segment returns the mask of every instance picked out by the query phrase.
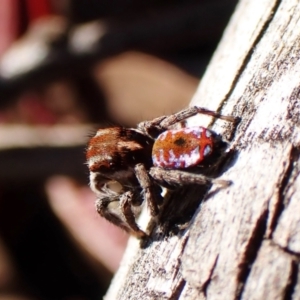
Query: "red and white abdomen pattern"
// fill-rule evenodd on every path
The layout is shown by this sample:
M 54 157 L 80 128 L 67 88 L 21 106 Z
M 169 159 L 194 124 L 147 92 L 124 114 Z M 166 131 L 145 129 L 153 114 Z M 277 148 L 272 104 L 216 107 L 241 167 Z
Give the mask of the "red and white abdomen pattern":
M 203 127 L 191 127 L 175 130 L 168 130 L 159 135 L 153 146 L 152 154 L 152 158 L 154 166 L 165 168 L 187 168 L 198 164 L 203 161 L 203 159 L 212 153 L 213 147 L 213 137 L 211 131 Z

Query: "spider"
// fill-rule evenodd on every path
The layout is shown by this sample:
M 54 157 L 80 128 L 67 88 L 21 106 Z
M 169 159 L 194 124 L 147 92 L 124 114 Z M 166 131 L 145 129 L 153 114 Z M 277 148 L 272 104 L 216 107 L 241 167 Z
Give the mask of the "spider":
M 220 136 L 208 129 L 201 126 L 173 129 L 177 123 L 182 125 L 186 119 L 199 113 L 204 114 L 234 123 L 239 119 L 235 117 L 222 115 L 216 112 L 195 106 L 183 110 L 173 115 L 159 117 L 152 120 L 139 123 L 137 128 L 126 128 L 119 126 L 101 129 L 89 140 L 86 156 L 90 174 L 90 187 L 97 194 L 96 208 L 99 214 L 111 222 L 138 237 L 148 236 L 136 223 L 135 211 L 145 200 L 149 208 L 151 216 L 156 217 L 159 212 L 159 208 L 163 201 L 161 186 L 169 188 L 183 185 L 196 184 L 203 185 L 217 183 L 227 187 L 229 182 L 224 180 L 212 179 L 200 174 L 190 172 L 196 166 L 203 166 L 223 142 Z

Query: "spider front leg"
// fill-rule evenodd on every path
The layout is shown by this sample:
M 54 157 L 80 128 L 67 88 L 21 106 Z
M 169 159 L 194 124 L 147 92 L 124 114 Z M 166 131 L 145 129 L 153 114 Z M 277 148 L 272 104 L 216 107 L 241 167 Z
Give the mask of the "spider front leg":
M 123 215 L 127 223 L 131 230 L 132 234 L 138 237 L 143 237 L 148 235 L 145 232 L 140 229 L 136 222 L 134 212 L 133 214 L 132 207 L 132 203 L 134 198 L 134 194 L 132 191 L 128 191 L 126 192 L 120 196 L 120 204 Z
M 146 235 L 138 226 L 135 220 L 135 216 L 132 210 L 132 203 L 135 195 L 133 191 L 128 191 L 123 194 L 107 197 L 100 198 L 96 200 L 96 207 L 97 211 L 101 216 L 105 218 L 110 222 L 128 232 L 138 237 L 142 237 Z M 123 216 L 124 220 L 120 217 Z
M 222 186 L 222 187 L 226 187 L 230 185 L 231 181 L 216 179 L 209 178 L 203 175 L 199 174 L 195 174 L 179 170 L 168 170 L 157 167 L 152 167 L 149 173 L 158 183 L 165 187 L 172 186 L 178 187 L 179 186 L 195 184 L 203 185 L 210 184 L 218 184 Z
M 135 173 L 138 181 L 143 190 L 143 194 L 144 198 L 146 201 L 150 211 L 150 215 L 154 216 L 158 215 L 159 211 L 159 207 L 158 206 L 162 204 L 163 198 L 160 194 L 161 192 L 161 188 L 157 185 L 155 185 L 149 176 L 147 171 L 144 165 L 142 164 L 137 164 L 135 167 Z
M 119 195 L 118 197 L 111 198 L 113 197 L 108 197 L 98 198 L 95 203 L 96 209 L 99 214 L 110 222 L 128 232 L 130 230 L 129 229 L 125 224 L 123 220 L 113 211 L 117 210 L 120 204 L 119 201 Z

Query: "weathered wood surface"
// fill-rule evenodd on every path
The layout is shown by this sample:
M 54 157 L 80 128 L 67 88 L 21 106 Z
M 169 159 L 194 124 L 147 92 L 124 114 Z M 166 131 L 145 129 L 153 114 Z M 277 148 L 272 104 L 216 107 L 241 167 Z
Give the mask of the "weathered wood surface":
M 226 166 L 220 178 L 233 180 L 233 184 L 228 188 L 209 193 L 201 203 L 188 227 L 169 237 L 154 230 L 152 241 L 142 247 L 139 241 L 131 240 L 119 271 L 115 277 L 105 299 L 182 299 L 300 299 L 300 270 L 299 266 L 300 250 L 300 145 L 300 0 L 284 0 L 280 1 L 268 0 L 241 0 L 192 102 L 191 103 L 239 116 L 243 119 L 236 129 L 222 121 L 216 121 L 212 124 L 210 118 L 198 117 L 193 120 L 203 125 L 211 125 L 213 129 L 231 140 L 232 147 L 236 150 L 236 154 Z

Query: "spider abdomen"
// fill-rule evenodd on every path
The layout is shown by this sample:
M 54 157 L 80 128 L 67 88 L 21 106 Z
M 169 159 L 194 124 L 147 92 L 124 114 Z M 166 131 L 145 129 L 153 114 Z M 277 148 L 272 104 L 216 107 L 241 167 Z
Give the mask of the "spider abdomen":
M 160 134 L 153 145 L 152 154 L 152 158 L 154 166 L 165 168 L 177 169 L 178 168 L 186 168 L 198 165 L 200 163 L 213 152 L 213 132 L 203 127 L 197 127 L 193 127 L 178 129 L 168 130 Z

